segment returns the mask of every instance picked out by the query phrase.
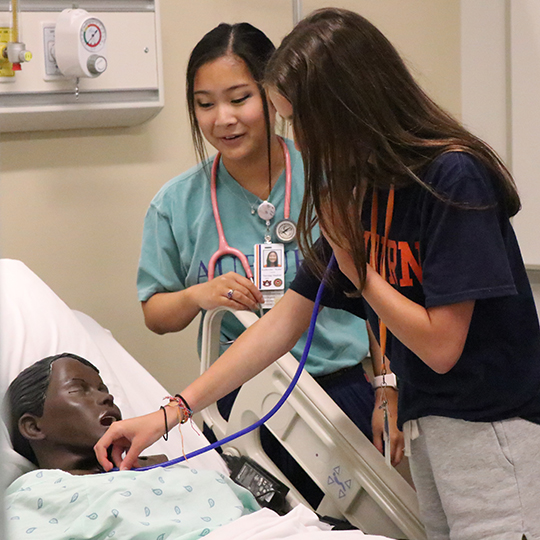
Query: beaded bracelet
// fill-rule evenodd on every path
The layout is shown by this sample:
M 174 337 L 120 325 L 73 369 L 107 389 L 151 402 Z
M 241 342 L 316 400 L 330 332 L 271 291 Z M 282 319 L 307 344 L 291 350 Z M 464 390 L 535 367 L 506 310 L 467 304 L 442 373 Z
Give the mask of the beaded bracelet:
M 176 407 L 177 409 L 178 420 L 181 425 L 185 423 L 192 418 L 193 412 L 189 406 L 184 398 L 179 394 L 178 394 L 174 396 L 168 396 L 164 399 L 169 399 L 169 403 L 166 405 L 169 406 Z M 182 414 L 179 414 L 181 410 Z
M 193 412 L 187 401 L 183 396 L 179 394 L 175 394 L 175 397 L 181 400 L 187 410 L 190 417 L 190 419 L 193 415 Z
M 168 399 L 169 403 L 165 406 L 159 407 L 164 410 L 165 416 L 165 423 L 167 433 L 168 431 L 168 427 L 165 408 L 166 406 L 175 407 L 177 412 L 177 415 L 179 423 L 179 429 L 181 437 L 182 450 L 182 454 L 187 461 L 187 459 L 184 447 L 184 439 L 182 431 L 180 428 L 181 424 L 185 423 L 192 419 L 193 413 L 187 402 L 179 393 L 174 396 L 167 396 L 163 399 Z M 168 440 L 168 434 L 166 440 Z

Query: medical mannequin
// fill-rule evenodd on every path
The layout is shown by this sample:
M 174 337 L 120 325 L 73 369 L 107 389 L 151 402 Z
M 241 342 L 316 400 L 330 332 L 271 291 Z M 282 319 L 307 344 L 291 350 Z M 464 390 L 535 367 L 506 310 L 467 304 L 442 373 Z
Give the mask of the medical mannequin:
M 142 533 L 147 537 L 157 538 L 164 533 L 173 538 L 203 536 L 212 530 L 259 508 L 251 494 L 218 472 L 201 470 L 195 471 L 185 465 L 140 472 L 134 471 L 105 474 L 95 457 L 93 446 L 110 424 L 121 418 L 121 413 L 95 367 L 83 358 L 72 354 L 62 354 L 41 360 L 21 373 L 10 386 L 7 394 L 11 411 L 10 435 L 15 450 L 38 466 L 39 470 L 26 473 L 9 487 L 5 496 L 8 531 L 8 538 L 21 538 L 31 533 L 40 539 L 59 538 L 135 537 Z M 139 459 L 140 466 L 163 462 L 165 455 Z M 210 497 L 213 502 L 212 506 L 207 505 Z
M 146 215 L 138 277 L 138 287 L 147 326 L 159 334 L 182 330 L 201 312 L 221 306 L 260 312 L 285 301 L 287 289 L 294 278 L 301 259 L 296 241 L 275 232 L 279 222 L 297 220 L 303 195 L 303 169 L 300 155 L 290 140 L 283 142 L 274 132 L 275 110 L 267 101 L 261 82 L 266 64 L 275 48 L 263 33 L 247 23 L 233 25 L 222 24 L 205 35 L 192 52 L 187 69 L 187 99 L 195 145 L 202 163 L 167 183 L 154 198 Z M 359 428 L 382 450 L 382 411 L 375 404 L 374 393 L 360 364 L 369 350 L 365 322 L 341 310 L 326 309 L 320 313 L 311 352 L 305 367 Z M 261 247 L 261 271 L 269 273 L 280 287 L 265 298 L 249 278 L 254 258 L 255 244 Z M 309 318 L 300 317 L 302 328 L 291 340 L 288 335 L 276 336 L 276 346 L 300 359 L 305 343 L 305 334 Z M 394 464 L 401 459 L 402 439 L 395 425 L 397 393 L 396 388 L 389 388 L 387 394 L 393 413 L 390 420 Z M 222 342 L 230 345 L 244 328 L 229 314 L 225 314 L 222 326 Z M 241 252 L 238 256 L 226 255 L 218 259 L 218 226 L 222 227 L 227 244 Z M 263 437 L 263 447 L 290 478 L 291 472 L 283 463 L 282 453 Z M 234 394 L 218 402 L 221 413 L 227 419 L 234 399 Z M 204 159 L 204 139 L 221 154 L 208 160 Z M 380 362 L 375 354 L 374 372 L 380 374 Z M 264 213 L 269 203 L 276 213 L 271 217 Z M 211 206 L 215 194 L 217 207 Z
M 110 424 L 122 418 L 120 410 L 114 403 L 114 399 L 101 379 L 99 372 L 90 362 L 74 354 L 60 354 L 37 362 L 22 372 L 11 384 L 7 393 L 8 407 L 11 413 L 10 435 L 14 449 L 38 467 L 45 469 L 59 469 L 74 474 L 92 474 L 103 471 L 91 449 Z M 153 456 L 141 460 L 138 465 L 143 466 L 150 462 L 155 463 L 167 461 L 166 456 Z M 95 398 L 96 392 L 100 398 Z

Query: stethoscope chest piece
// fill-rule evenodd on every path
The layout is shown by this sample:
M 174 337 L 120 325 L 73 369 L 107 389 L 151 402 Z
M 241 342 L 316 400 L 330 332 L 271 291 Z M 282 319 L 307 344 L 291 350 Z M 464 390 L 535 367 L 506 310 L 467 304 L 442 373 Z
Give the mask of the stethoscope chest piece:
M 292 220 L 288 219 L 283 219 L 276 224 L 274 230 L 275 237 L 281 242 L 286 243 L 290 243 L 295 239 L 296 235 L 296 224 Z

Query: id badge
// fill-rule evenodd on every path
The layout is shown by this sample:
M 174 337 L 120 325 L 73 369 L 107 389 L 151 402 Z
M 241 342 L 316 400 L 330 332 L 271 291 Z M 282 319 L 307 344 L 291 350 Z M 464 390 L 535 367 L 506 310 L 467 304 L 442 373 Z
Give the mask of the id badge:
M 283 296 L 285 288 L 285 252 L 283 244 L 275 243 L 255 244 L 254 249 L 255 256 L 254 259 L 254 278 L 255 284 L 261 292 L 265 300 L 262 308 L 267 309 L 272 308 L 279 299 Z

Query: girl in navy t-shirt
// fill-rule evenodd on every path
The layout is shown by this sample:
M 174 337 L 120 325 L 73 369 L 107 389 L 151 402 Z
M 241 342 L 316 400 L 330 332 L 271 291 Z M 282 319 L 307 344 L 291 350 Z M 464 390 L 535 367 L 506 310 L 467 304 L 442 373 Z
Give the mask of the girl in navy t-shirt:
M 306 166 L 306 190 L 299 227 L 301 244 L 312 265 L 304 265 L 291 288 L 312 300 L 330 252 L 323 240 L 313 246 L 309 236 L 316 218 L 340 266 L 323 303 L 366 316 L 399 382 L 399 426 L 403 427 L 422 513 L 429 539 L 540 539 L 540 513 L 536 507 L 540 486 L 540 332 L 533 298 L 510 219 L 521 206 L 511 174 L 492 150 L 436 105 L 414 81 L 394 47 L 374 26 L 356 13 L 335 9 L 322 9 L 305 18 L 284 40 L 267 69 L 268 94 L 281 115 L 290 120 Z

